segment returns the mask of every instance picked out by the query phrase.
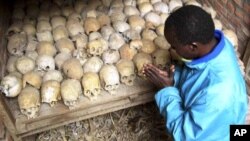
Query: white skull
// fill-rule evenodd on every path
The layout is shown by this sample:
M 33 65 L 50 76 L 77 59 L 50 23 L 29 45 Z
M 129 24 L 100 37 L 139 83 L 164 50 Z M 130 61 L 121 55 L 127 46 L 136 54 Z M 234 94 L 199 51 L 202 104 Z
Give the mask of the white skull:
M 20 33 L 22 34 L 15 34 L 9 37 L 8 42 L 7 48 L 8 52 L 12 55 L 18 56 L 22 56 L 24 53 L 25 47 L 26 49 L 27 41 L 27 37 L 25 33 Z
M 37 58 L 36 62 L 37 66 L 37 70 L 45 72 L 50 70 L 54 70 L 55 68 L 55 61 L 53 57 L 52 56 L 44 55 L 39 55 Z
M 144 76 L 142 70 L 143 72 L 143 66 L 146 64 L 152 64 L 152 58 L 149 54 L 141 52 L 141 53 L 136 54 L 133 59 L 133 61 L 135 64 L 137 71 L 138 76 L 142 77 Z
M 121 11 L 119 12 L 114 12 L 110 14 L 110 18 L 112 23 L 116 21 L 126 21 L 126 15 Z
M 40 55 L 45 55 L 52 56 L 52 57 L 56 55 L 57 51 L 55 47 L 51 42 L 46 41 L 42 41 L 38 43 L 37 48 L 37 53 Z
M 89 55 L 90 56 L 101 56 L 104 51 L 104 48 L 103 47 L 105 42 L 103 42 L 104 40 L 102 42 L 101 38 L 98 38 L 98 39 L 90 41 L 89 43 L 88 41 L 87 48 L 87 52 Z
M 215 27 L 215 29 L 220 30 L 222 30 L 223 26 L 220 20 L 219 20 L 215 18 L 213 20 Z
M 23 57 L 18 58 L 16 62 L 16 67 L 19 72 L 23 74 L 28 73 L 26 72 L 32 71 L 35 67 L 35 61 L 32 59 L 26 56 L 21 56 Z
M 213 7 L 208 6 L 204 4 L 203 7 L 203 8 L 206 12 L 210 14 L 213 19 L 215 18 L 217 13 L 213 8 Z
M 171 13 L 179 8 L 183 6 L 183 4 L 181 0 L 170 0 L 168 4 L 169 4 L 169 12 Z
M 115 31 L 120 33 L 125 32 L 125 31 L 130 29 L 130 25 L 124 21 L 115 21 L 112 23 L 114 30 L 115 28 Z
M 83 9 L 87 7 L 87 5 L 85 1 L 77 0 L 76 2 L 75 0 L 74 8 L 77 13 L 81 13 Z
M 62 53 L 64 52 L 57 54 L 55 57 L 55 63 L 58 70 L 61 70 L 62 66 L 63 63 L 67 60 L 71 58 L 72 58 L 71 54 L 67 53 Z
M 185 3 L 183 4 L 188 5 L 192 5 L 200 7 L 202 7 L 202 5 L 198 2 L 195 0 L 190 0 Z
M 110 49 L 112 49 L 119 50 L 119 49 L 125 42 L 124 38 L 123 37 L 120 33 L 116 33 L 116 32 L 112 34 L 111 33 L 109 40 L 109 45 Z
M 237 50 L 238 47 L 238 38 L 235 32 L 234 31 L 229 29 L 224 29 L 226 30 L 223 30 L 224 35 L 231 43 Z
M 42 32 L 38 32 L 36 33 L 37 39 L 37 40 L 41 42 L 42 41 L 54 42 L 53 41 L 53 37 L 51 31 L 44 31 Z
M 78 101 L 77 101 L 82 93 L 82 89 L 81 84 L 79 80 L 71 79 L 65 79 L 61 84 L 61 95 L 65 105 L 69 107 L 69 109 L 71 109 L 75 108 L 75 105 L 76 107 Z
M 63 5 L 61 9 L 62 13 L 63 16 L 68 17 L 70 16 L 68 15 L 71 15 L 74 11 L 74 9 L 72 5 Z
M 114 28 L 109 25 L 105 26 L 104 25 L 101 29 L 101 33 L 103 37 L 106 41 L 108 41 L 111 34 L 115 32 L 115 30 L 113 29 Z
M 53 29 L 57 27 L 58 26 L 65 26 L 66 24 L 66 18 L 62 16 L 55 16 L 51 18 L 51 24 Z
M 68 32 L 65 26 L 58 26 L 52 30 L 52 32 L 54 40 L 55 41 L 59 40 L 63 38 L 67 38 L 68 36 Z
M 78 20 L 74 19 L 71 19 L 67 21 L 66 26 L 68 30 L 70 38 L 71 37 L 72 37 L 78 34 L 84 34 L 84 31 L 85 27 L 84 29 L 82 25 Z
M 136 6 L 136 1 L 134 0 L 124 0 L 124 5 L 127 6 Z
M 101 27 L 108 25 L 112 24 L 111 23 L 111 21 L 109 16 L 103 13 L 102 13 L 98 15 L 97 18 L 98 22 L 99 22 Z
M 14 75 L 10 75 L 10 74 L 8 75 L 3 77 L 2 81 L 1 79 L 0 91 L 4 94 L 5 94 L 6 97 L 14 97 L 18 96 L 22 89 L 22 83 L 20 78 Z
M 168 5 L 165 3 L 160 1 L 153 4 L 153 5 L 155 12 L 159 13 L 157 14 L 164 13 L 169 13 Z
M 49 103 L 52 108 L 55 104 L 56 104 L 58 100 L 61 100 L 60 86 L 60 82 L 59 82 L 55 80 L 51 80 L 43 82 L 41 89 L 41 97 L 42 101 L 40 102 Z
M 130 42 L 131 40 L 140 39 L 141 39 L 140 33 L 134 29 L 129 29 L 122 33 L 122 35 L 123 35 L 126 42 Z
M 64 74 L 69 78 L 80 80 L 83 74 L 83 69 L 79 60 L 75 58 L 71 58 L 71 59 L 66 60 L 63 64 L 62 66 Z
M 73 42 L 68 38 L 63 38 L 61 39 L 56 41 L 55 45 L 58 51 L 61 53 L 61 52 L 68 53 L 72 54 L 75 48 Z
M 95 97 L 101 93 L 101 88 L 100 79 L 98 75 L 98 73 L 91 72 L 87 72 L 85 73 L 84 73 L 83 77 L 81 83 L 82 81 L 82 85 L 84 90 L 84 95 L 90 99 L 91 100 L 97 98 Z
M 164 27 L 165 25 L 164 24 L 160 24 L 157 28 L 156 26 L 156 32 L 158 36 L 164 36 Z
M 24 24 L 22 20 L 14 20 L 16 21 L 12 21 L 14 22 L 9 26 L 7 30 L 7 34 L 8 36 L 12 36 L 14 34 L 20 33 L 22 30 L 23 24 Z
M 138 49 L 132 48 L 127 44 L 124 44 L 119 50 L 120 55 L 121 59 L 123 59 L 132 60 L 135 54 L 137 54 L 138 51 L 136 50 Z
M 105 64 L 114 64 L 120 59 L 120 55 L 118 50 L 110 49 L 108 50 L 106 50 L 102 55 L 102 59 Z
M 157 49 L 152 55 L 153 63 L 154 65 L 161 69 L 166 69 L 166 67 L 170 67 L 170 64 L 171 60 L 169 51 L 164 49 Z
M 140 13 L 138 9 L 134 6 L 125 6 L 124 11 L 124 12 L 128 17 L 134 15 L 140 15 Z
M 98 73 L 103 65 L 104 64 L 102 60 L 98 57 L 94 56 L 94 57 L 89 58 L 85 63 L 83 67 L 83 69 L 84 73 L 89 72 L 93 72 Z
M 145 39 L 147 39 L 153 41 L 157 36 L 157 35 L 154 30 L 148 29 L 145 28 L 142 32 L 141 35 L 142 33 L 142 38 Z
M 143 47 L 143 43 L 141 39 L 134 39 L 136 40 L 132 40 L 129 45 L 129 47 L 134 49 L 139 50 Z
M 101 85 L 103 86 L 105 90 L 109 92 L 110 94 L 114 94 L 115 92 L 118 88 L 120 84 L 120 80 L 119 75 L 117 68 L 113 65 L 107 65 L 109 64 L 105 65 L 101 68 L 99 75 L 100 75 L 100 77 Z
M 156 49 L 156 47 L 153 41 L 146 39 L 142 39 L 143 46 L 139 49 L 141 50 L 139 51 L 149 54 L 153 53 Z
M 73 56 L 73 57 L 79 60 L 81 65 L 85 65 L 84 64 L 87 60 L 88 57 L 87 54 L 86 50 L 83 48 L 79 48 L 75 50 L 74 49 Z
M 98 31 L 101 27 L 100 28 L 100 24 L 97 19 L 92 17 L 89 17 L 85 19 L 84 26 L 85 31 L 88 36 L 91 32 L 93 32 Z
M 100 32 L 91 32 L 89 35 L 89 41 L 95 40 L 99 38 L 102 38 L 102 36 Z
M 37 18 L 33 18 L 26 16 L 25 16 L 23 20 L 23 23 L 26 24 L 31 24 L 35 26 L 37 22 L 36 19 Z
M 134 84 L 134 81 L 136 77 L 135 70 L 135 66 L 132 60 L 121 59 L 116 65 L 117 68 L 120 75 L 121 82 L 125 84 L 126 85 L 130 86 Z
M 138 9 L 140 10 L 141 14 L 142 18 L 143 17 L 148 13 L 152 11 L 153 11 L 153 5 L 152 7 L 151 3 L 147 2 L 144 2 L 138 5 Z
M 37 32 L 51 31 L 52 29 L 51 25 L 50 25 L 49 21 L 43 20 L 39 21 L 38 20 L 37 27 Z
M 50 21 L 50 17 L 49 12 L 48 10 L 43 10 L 39 12 L 39 16 L 37 17 L 37 21 L 45 20 L 46 21 Z
M 51 80 L 56 80 L 54 81 L 62 82 L 63 78 L 63 76 L 61 72 L 62 71 L 54 70 L 50 70 L 46 72 L 43 77 L 43 82 Z
M 160 15 L 161 19 L 161 24 L 165 24 L 166 19 L 169 17 L 169 14 L 165 13 L 161 13 Z
M 145 17 L 145 21 L 148 22 L 152 23 L 154 27 L 155 27 L 159 26 L 162 22 L 161 23 L 162 19 L 161 18 L 157 13 L 153 12 L 150 12 L 146 14 Z
M 161 2 L 162 0 L 150 0 L 151 4 L 154 4 L 158 2 Z M 165 2 L 165 3 L 166 3 L 167 2 Z M 164 1 L 163 1 L 163 2 L 164 2 Z
M 40 109 L 40 95 L 39 91 L 35 88 L 30 86 L 26 86 L 28 87 L 23 88 L 18 97 L 18 102 L 21 113 L 27 116 L 28 118 L 28 119 L 37 117 Z
M 22 28 L 24 32 L 28 35 L 30 35 L 34 36 L 36 34 L 36 30 L 35 26 L 29 23 L 25 24 L 24 24 Z
M 74 36 L 73 35 L 72 40 L 74 44 L 77 49 L 81 49 L 86 48 L 88 40 L 88 36 L 85 34 L 78 34 Z
M 35 51 L 27 51 L 25 52 L 25 56 L 26 56 L 34 60 L 35 61 L 38 56 L 38 53 Z
M 171 46 L 166 39 L 165 36 L 157 36 L 154 40 L 154 44 L 158 47 L 162 49 L 168 50 Z
M 29 71 L 31 72 L 28 72 L 23 75 L 23 87 L 27 87 L 26 86 L 28 83 L 31 87 L 32 86 L 37 89 L 40 89 L 42 82 L 42 78 L 40 74 L 38 72 L 34 71 Z
M 8 71 L 9 73 L 12 72 L 17 71 L 16 66 L 16 62 L 18 58 L 19 57 L 13 56 L 9 56 L 8 59 L 6 66 L 7 73 Z
M 150 0 L 136 0 L 137 4 L 138 5 L 146 2 L 150 2 Z
M 138 15 L 133 15 L 128 18 L 128 22 L 131 28 L 139 32 L 140 33 L 145 27 L 145 20 L 141 17 Z

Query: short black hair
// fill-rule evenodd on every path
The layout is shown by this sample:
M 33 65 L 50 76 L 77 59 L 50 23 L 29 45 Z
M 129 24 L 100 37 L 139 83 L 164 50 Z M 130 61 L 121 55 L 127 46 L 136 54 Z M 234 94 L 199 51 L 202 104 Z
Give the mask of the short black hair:
M 212 40 L 214 33 L 215 28 L 211 15 L 201 8 L 197 6 L 191 5 L 181 7 L 172 13 L 170 15 L 167 19 L 165 23 L 165 27 L 164 34 L 166 35 L 167 32 L 175 32 L 175 34 L 179 43 L 183 45 L 189 44 L 193 42 L 199 42 L 205 44 Z

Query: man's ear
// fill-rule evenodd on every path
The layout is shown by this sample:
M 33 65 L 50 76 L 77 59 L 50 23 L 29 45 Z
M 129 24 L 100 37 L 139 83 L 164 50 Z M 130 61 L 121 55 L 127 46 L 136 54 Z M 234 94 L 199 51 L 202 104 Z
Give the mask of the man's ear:
M 189 43 L 189 48 L 193 51 L 197 51 L 198 47 L 198 43 L 194 42 L 193 41 L 190 45 Z

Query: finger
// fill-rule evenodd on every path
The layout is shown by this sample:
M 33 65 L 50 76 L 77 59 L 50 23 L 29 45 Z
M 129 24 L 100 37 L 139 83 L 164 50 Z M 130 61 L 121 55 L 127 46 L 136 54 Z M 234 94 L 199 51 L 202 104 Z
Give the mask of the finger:
M 175 66 L 173 65 L 170 66 L 169 74 L 169 78 L 172 78 L 173 80 L 175 70 Z
M 155 73 L 152 69 L 148 68 L 150 69 L 145 70 L 145 74 L 149 80 L 159 87 L 161 83 L 159 83 L 159 77 L 158 79 L 159 76 L 155 74 Z

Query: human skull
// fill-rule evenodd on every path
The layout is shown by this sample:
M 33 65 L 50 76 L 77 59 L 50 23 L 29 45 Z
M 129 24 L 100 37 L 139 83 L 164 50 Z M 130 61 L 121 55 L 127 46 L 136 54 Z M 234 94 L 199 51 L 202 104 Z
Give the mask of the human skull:
M 84 34 L 78 34 L 72 37 L 72 40 L 74 44 L 77 49 L 81 49 L 86 48 L 88 40 L 88 36 L 87 35 L 83 33 Z
M 185 3 L 183 4 L 188 5 L 192 5 L 200 7 L 202 7 L 202 5 L 198 2 L 195 0 L 190 0 Z
M 6 66 L 7 73 L 8 71 L 9 73 L 12 72 L 17 71 L 16 66 L 16 62 L 18 58 L 19 57 L 13 56 L 9 56 L 8 59 Z
M 108 41 L 111 34 L 115 32 L 115 30 L 113 29 L 114 28 L 109 25 L 105 26 L 104 25 L 101 29 L 101 33 L 103 37 L 106 41 Z
M 128 18 L 128 22 L 131 28 L 134 29 L 140 33 L 145 27 L 145 20 L 141 17 L 138 15 L 133 15 Z
M 38 20 L 37 27 L 37 32 L 51 31 L 52 29 L 51 25 L 50 25 L 49 21 L 43 20 L 39 21 Z
M 136 1 L 134 0 L 124 0 L 124 5 L 127 6 L 136 6 Z
M 120 12 L 114 12 L 110 14 L 111 23 L 115 22 L 116 21 L 125 21 L 126 20 L 126 16 L 122 11 Z
M 55 16 L 51 18 L 51 24 L 53 29 L 57 27 L 58 26 L 66 26 L 66 18 L 62 16 Z
M 64 104 L 70 108 L 68 109 L 74 109 L 77 104 L 79 98 L 82 93 L 82 89 L 81 84 L 79 80 L 71 79 L 65 79 L 61 84 L 61 94 Z
M 30 35 L 34 36 L 36 34 L 36 30 L 35 26 L 29 23 L 25 24 L 24 24 L 22 28 L 24 32 L 28 35 Z
M 53 37 L 51 31 L 46 31 L 42 32 L 37 32 L 36 34 L 38 41 L 41 41 L 39 42 L 44 41 L 53 42 Z
M 164 36 L 158 36 L 153 40 L 155 41 L 153 41 L 156 46 L 162 49 L 168 50 L 171 46 L 168 42 Z
M 91 32 L 89 35 L 89 41 L 95 40 L 99 38 L 102 38 L 102 36 L 100 32 Z
M 60 52 L 68 53 L 72 54 L 75 48 L 73 42 L 68 38 L 64 38 L 57 40 L 55 44 L 56 47 L 59 52 L 62 53 Z
M 91 100 L 95 99 L 97 95 L 98 96 L 101 92 L 101 88 L 100 79 L 98 73 L 91 72 L 88 72 L 84 73 L 84 74 L 82 78 L 82 84 L 84 91 L 84 95 L 90 99 Z
M 152 58 L 149 54 L 141 52 L 141 53 L 136 54 L 133 59 L 133 61 L 135 64 L 137 71 L 138 76 L 143 77 L 144 77 L 142 70 L 143 72 L 143 66 L 146 64 L 152 64 Z
M 111 23 L 110 17 L 107 15 L 102 13 L 103 14 L 99 14 L 97 17 L 98 22 L 100 23 L 100 27 L 107 26 L 105 25 L 110 25 Z
M 164 69 L 166 69 L 167 65 L 169 68 L 171 60 L 169 51 L 164 49 L 158 49 L 153 53 L 152 54 L 153 64 L 159 68 L 163 70 Z
M 61 72 L 62 71 L 54 70 L 50 70 L 46 72 L 43 77 L 43 82 L 51 80 L 56 80 L 54 81 L 62 82 L 63 78 L 63 76 Z
M 110 36 L 109 41 L 109 45 L 110 49 L 112 49 L 119 50 L 119 49 L 125 42 L 124 38 L 123 37 L 120 33 L 114 32 L 116 33 L 112 33 Z
M 21 56 L 23 57 L 19 57 L 16 62 L 16 67 L 19 72 L 23 74 L 28 73 L 26 72 L 32 71 L 35 67 L 35 61 L 32 59 L 26 56 Z
M 45 55 L 52 56 L 52 57 L 56 55 L 57 51 L 55 47 L 51 42 L 46 41 L 42 41 L 38 43 L 37 48 L 37 53 L 40 55 Z
M 26 16 L 25 16 L 23 20 L 23 23 L 26 24 L 31 24 L 35 26 L 37 22 L 36 19 L 37 18 L 33 18 Z
M 76 2 L 75 0 L 74 8 L 77 13 L 81 13 L 83 9 L 87 7 L 87 6 L 86 2 L 81 0 L 77 0 Z
M 121 59 L 123 59 L 132 60 L 135 54 L 137 54 L 137 50 L 134 48 L 130 48 L 128 44 L 124 44 L 119 50 L 120 55 Z
M 26 87 L 27 83 L 28 84 L 31 86 L 32 86 L 37 89 L 40 89 L 42 82 L 42 78 L 40 74 L 38 72 L 34 71 L 32 71 L 25 73 L 23 76 L 23 88 Z
M 213 20 L 215 27 L 215 29 L 220 30 L 222 30 L 223 26 L 220 20 L 219 20 L 215 18 Z
M 161 13 L 160 15 L 161 19 L 161 24 L 165 24 L 166 19 L 169 17 L 169 14 L 165 13 Z
M 68 30 L 70 38 L 71 37 L 72 37 L 79 34 L 84 34 L 84 31 L 85 27 L 84 29 L 82 25 L 78 20 L 74 19 L 71 19 L 67 21 L 66 26 Z
M 25 33 L 19 33 L 21 34 L 17 33 L 19 34 L 15 34 L 9 37 L 8 42 L 7 48 L 8 52 L 12 55 L 18 56 L 22 56 L 24 53 L 25 47 L 26 49 L 27 41 L 27 37 Z
M 82 65 L 86 62 L 88 57 L 87 54 L 86 49 L 82 48 L 81 48 L 74 50 L 73 55 L 73 57 L 79 60 L 81 65 Z
M 124 12 L 128 17 L 134 15 L 140 15 L 140 13 L 138 9 L 134 6 L 125 6 L 124 11 Z
M 161 23 L 161 18 L 157 13 L 153 12 L 150 12 L 146 14 L 145 17 L 145 21 L 148 22 L 152 23 L 154 27 L 155 27 L 159 26 L 162 22 Z
M 131 40 L 140 39 L 141 39 L 140 33 L 134 29 L 129 29 L 124 32 L 122 34 L 126 42 L 130 42 Z
M 121 59 L 121 60 L 117 62 L 116 66 L 120 75 L 121 82 L 125 84 L 126 85 L 130 86 L 134 84 L 134 81 L 136 77 L 135 70 L 135 66 L 132 60 Z
M 71 54 L 67 53 L 62 53 L 64 52 L 57 54 L 55 57 L 55 63 L 58 70 L 61 70 L 62 66 L 63 63 L 67 60 L 71 58 L 72 58 Z
M 37 70 L 40 71 L 47 72 L 45 71 L 54 70 L 55 68 L 55 61 L 53 57 L 52 56 L 44 55 L 39 55 L 37 58 L 36 62 L 37 66 Z
M 97 38 L 99 39 L 93 40 L 87 43 L 87 52 L 89 55 L 90 56 L 101 56 L 104 51 L 103 44 L 104 46 L 104 42 L 100 39 L 102 38 Z
M 206 6 L 208 5 L 203 5 L 203 9 L 208 13 L 210 14 L 213 19 L 215 18 L 217 13 L 213 8 L 214 7 Z
M 63 7 L 62 5 L 61 12 L 62 10 L 62 15 L 66 17 L 70 17 L 68 16 L 71 15 L 73 12 L 74 14 L 74 9 L 72 5 L 64 5 Z
M 142 32 L 142 37 L 143 39 L 147 39 L 153 41 L 157 36 L 157 35 L 154 30 L 149 29 L 145 28 Z
M 141 17 L 143 17 L 148 13 L 152 11 L 153 11 L 153 5 L 152 7 L 151 3 L 147 2 L 144 2 L 140 4 L 139 3 L 138 8 L 141 13 Z
M 38 113 L 40 109 L 40 95 L 39 91 L 35 88 L 30 86 L 26 86 L 28 87 L 23 88 L 18 97 L 18 102 L 21 113 L 27 116 L 28 119 L 34 118 L 38 116 Z
M 143 47 L 143 43 L 141 39 L 134 39 L 136 40 L 132 40 L 129 45 L 129 47 L 134 49 L 139 50 Z
M 0 91 L 4 94 L 5 94 L 6 97 L 14 97 L 18 96 L 22 89 L 22 83 L 20 78 L 14 75 L 9 74 L 9 75 L 3 77 L 3 79 L 1 81 L 0 87 Z
M 114 64 L 120 59 L 120 55 L 118 50 L 110 49 L 105 51 L 104 52 L 102 55 L 102 59 L 105 64 Z
M 55 80 L 50 80 L 43 82 L 43 83 L 41 87 L 41 102 L 48 103 L 52 108 L 56 103 L 57 105 L 57 101 L 61 100 L 60 86 L 60 82 L 59 82 Z
M 168 4 L 169 4 L 169 12 L 171 13 L 179 8 L 183 6 L 183 4 L 181 0 L 170 0 Z
M 37 21 L 43 20 L 48 21 L 50 21 L 50 18 L 49 11 L 45 10 L 43 10 L 39 12 L 39 16 L 37 17 Z
M 22 20 L 16 20 L 8 27 L 7 32 L 7 36 L 12 36 L 14 34 L 20 33 L 22 29 L 23 25 L 24 24 Z
M 101 68 L 99 75 L 100 75 L 100 77 L 101 85 L 103 86 L 105 90 L 109 92 L 110 94 L 114 94 L 115 92 L 118 88 L 120 84 L 120 80 L 119 75 L 117 68 L 113 65 L 109 65 L 107 64 L 105 65 Z
M 147 2 L 150 2 L 150 0 L 136 0 L 137 5 Z
M 37 47 L 38 43 L 38 41 L 36 37 L 31 35 L 29 35 L 27 39 L 28 39 L 27 44 L 25 51 L 35 51 Z
M 238 47 L 238 38 L 236 34 L 233 30 L 228 29 L 224 29 L 226 30 L 223 30 L 224 35 L 231 43 L 234 47 L 235 48 L 237 49 Z
M 87 35 L 91 34 L 90 33 L 90 32 L 94 32 L 99 30 L 101 28 L 100 25 L 100 24 L 96 18 L 91 17 L 87 17 L 85 20 L 84 24 L 84 28 Z
M 54 40 L 55 41 L 59 40 L 63 38 L 67 38 L 68 36 L 68 32 L 65 26 L 58 26 L 52 30 L 52 32 Z
M 83 69 L 81 64 L 79 60 L 75 58 L 71 58 L 71 59 L 66 60 L 63 64 L 62 66 L 64 74 L 69 78 L 80 80 L 83 74 Z
M 114 29 L 116 30 L 114 31 L 121 33 L 125 32 L 125 31 L 130 29 L 130 25 L 124 21 L 114 21 L 112 24 Z
M 154 11 L 158 14 L 165 13 L 169 13 L 168 5 L 165 3 L 160 1 L 153 4 Z
M 156 47 L 153 41 L 146 39 L 142 39 L 143 46 L 139 49 L 141 50 L 139 51 L 149 54 L 153 53 L 156 49 Z
M 88 72 L 92 72 L 97 73 L 99 72 L 104 63 L 103 62 L 99 57 L 95 56 L 94 56 L 90 58 L 85 62 L 85 63 L 83 67 L 83 71 L 84 73 Z
M 156 26 L 156 32 L 158 36 L 164 36 L 164 27 L 165 29 L 164 24 L 160 24 L 157 28 Z

